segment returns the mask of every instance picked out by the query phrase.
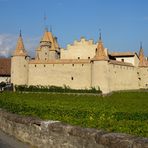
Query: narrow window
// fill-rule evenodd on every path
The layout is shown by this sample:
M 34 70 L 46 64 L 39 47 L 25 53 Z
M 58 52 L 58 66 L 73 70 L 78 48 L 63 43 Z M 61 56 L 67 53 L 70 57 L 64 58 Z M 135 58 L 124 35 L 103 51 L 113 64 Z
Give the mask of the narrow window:
M 71 77 L 71 81 L 72 80 L 75 78 Z
M 74 67 L 74 64 L 71 65 Z
M 80 59 L 80 57 L 77 58 Z
M 43 66 L 46 67 L 46 65 Z
M 124 62 L 124 59 L 121 59 L 122 62 Z
M 90 59 L 90 57 L 87 58 Z
M 84 66 L 84 64 L 81 65 Z
M 36 68 L 36 65 L 35 66 Z

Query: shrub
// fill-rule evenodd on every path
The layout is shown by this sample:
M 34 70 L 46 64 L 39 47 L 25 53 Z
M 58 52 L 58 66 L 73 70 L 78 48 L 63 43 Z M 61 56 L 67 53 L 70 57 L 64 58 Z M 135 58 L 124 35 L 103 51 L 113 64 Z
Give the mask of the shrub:
M 64 85 L 63 87 L 57 86 L 52 86 L 54 85 L 49 86 L 45 86 L 39 85 L 36 86 L 32 85 L 29 86 L 25 85 L 15 85 L 15 89 L 16 91 L 20 91 L 23 92 L 21 91 L 34 92 L 53 92 L 68 93 L 101 93 L 101 92 L 98 86 L 98 89 L 94 88 L 96 87 L 92 87 L 89 89 L 72 89 L 68 86 Z
M 7 86 L 6 85 L 6 83 L 5 82 L 1 82 L 0 84 L 0 88 Z

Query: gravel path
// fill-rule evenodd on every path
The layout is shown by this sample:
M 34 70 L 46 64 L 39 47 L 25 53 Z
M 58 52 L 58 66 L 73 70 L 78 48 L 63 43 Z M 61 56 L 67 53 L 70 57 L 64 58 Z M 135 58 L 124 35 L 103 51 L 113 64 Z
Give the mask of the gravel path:
M 32 147 L 27 144 L 23 143 L 19 141 L 13 137 L 5 134 L 4 132 L 0 131 L 0 148 L 30 148 Z

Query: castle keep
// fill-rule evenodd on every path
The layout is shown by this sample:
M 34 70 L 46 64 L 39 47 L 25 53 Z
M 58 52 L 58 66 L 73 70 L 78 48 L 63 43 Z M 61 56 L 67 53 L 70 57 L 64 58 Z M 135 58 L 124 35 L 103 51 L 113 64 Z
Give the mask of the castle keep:
M 67 49 L 63 49 L 58 46 L 57 38 L 53 36 L 52 32 L 45 30 L 44 34 L 36 50 L 36 54 L 35 59 L 31 59 L 28 55 L 26 50 L 24 46 L 22 37 L 20 33 L 17 43 L 16 49 L 15 49 L 11 59 L 11 82 L 15 85 L 37 85 L 50 86 L 48 85 L 62 86 L 66 85 L 74 89 L 88 89 L 92 87 L 100 88 L 103 93 L 108 93 L 112 91 L 137 89 L 144 88 L 148 88 L 148 62 L 144 56 L 142 45 L 140 48 L 139 54 L 130 52 L 116 52 L 112 53 L 107 50 L 104 46 L 100 35 L 98 43 L 94 43 L 93 40 L 86 40 L 85 38 L 81 38 L 80 41 L 74 41 L 74 44 L 67 45 Z

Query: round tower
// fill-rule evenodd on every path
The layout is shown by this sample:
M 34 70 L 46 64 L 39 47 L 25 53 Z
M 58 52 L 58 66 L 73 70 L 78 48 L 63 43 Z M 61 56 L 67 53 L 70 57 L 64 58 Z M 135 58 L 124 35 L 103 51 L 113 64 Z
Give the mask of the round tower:
M 28 56 L 24 46 L 22 37 L 21 32 L 20 30 L 20 33 L 17 43 L 15 51 L 14 51 L 12 56 L 11 59 L 11 83 L 13 83 L 13 85 L 27 85 L 28 83 L 28 68 L 29 56 Z
M 102 93 L 106 94 L 106 93 L 110 92 L 109 85 L 109 80 L 108 75 L 109 77 L 108 68 L 108 59 L 109 61 L 108 53 L 105 52 L 105 47 L 104 49 L 103 43 L 101 37 L 101 32 L 100 34 L 99 41 L 96 49 L 96 53 L 93 59 L 92 60 L 92 87 L 95 87 L 97 89 L 98 86 L 102 92 Z

